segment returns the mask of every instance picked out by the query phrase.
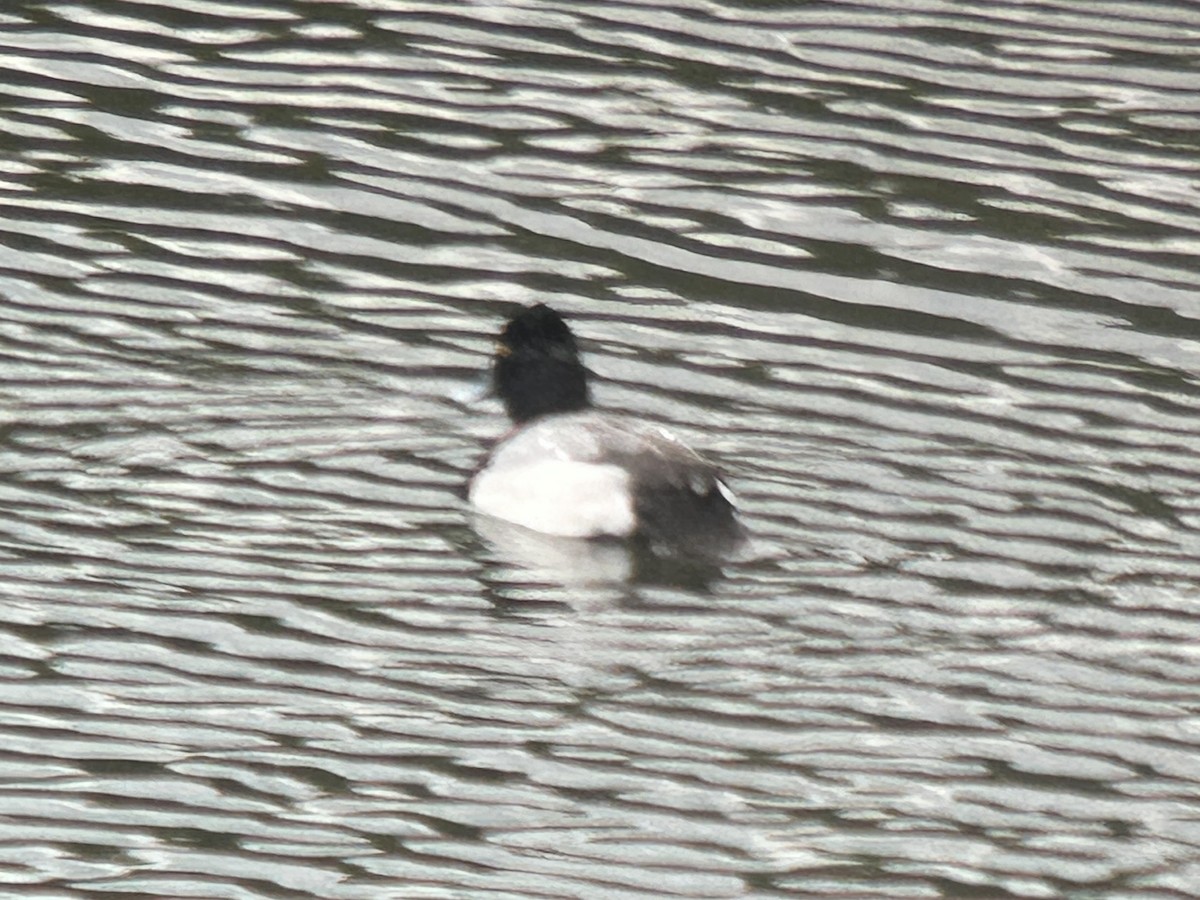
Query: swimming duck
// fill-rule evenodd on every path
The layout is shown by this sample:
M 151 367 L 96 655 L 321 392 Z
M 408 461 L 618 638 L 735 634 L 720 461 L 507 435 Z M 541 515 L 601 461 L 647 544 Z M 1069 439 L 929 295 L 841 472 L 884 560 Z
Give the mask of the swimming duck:
M 499 336 L 492 367 L 492 390 L 502 401 L 514 428 L 496 444 L 469 484 L 468 499 L 478 511 L 546 534 L 578 538 L 645 538 L 656 552 L 686 555 L 708 555 L 734 547 L 742 537 L 733 496 L 716 467 L 660 425 L 592 407 L 587 373 L 574 336 L 561 315 L 542 303 L 519 312 L 506 322 Z

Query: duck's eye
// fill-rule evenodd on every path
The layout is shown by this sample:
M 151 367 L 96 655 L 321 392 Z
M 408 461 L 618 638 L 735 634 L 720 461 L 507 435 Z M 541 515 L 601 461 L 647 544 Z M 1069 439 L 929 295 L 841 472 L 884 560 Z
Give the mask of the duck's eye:
M 501 358 L 511 355 L 512 351 L 508 345 L 502 342 L 497 342 L 494 349 L 494 356 Z

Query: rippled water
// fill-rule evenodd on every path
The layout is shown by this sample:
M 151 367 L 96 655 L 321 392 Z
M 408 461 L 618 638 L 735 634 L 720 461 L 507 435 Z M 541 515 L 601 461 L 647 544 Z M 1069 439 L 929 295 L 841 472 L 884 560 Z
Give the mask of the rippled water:
M 0 627 L 0 881 L 6 896 L 316 898 L 988 897 L 1157 898 L 1200 896 L 1200 378 L 1200 8 L 1190 3 L 617 3 L 204 2 L 8 4 L 0 12 L 0 390 Z M 531 537 L 471 516 L 460 499 L 465 478 L 505 425 L 497 407 L 462 400 L 511 304 L 549 301 L 572 318 L 598 376 L 600 402 L 664 421 L 727 468 L 755 542 L 719 573 L 648 572 L 621 551 Z

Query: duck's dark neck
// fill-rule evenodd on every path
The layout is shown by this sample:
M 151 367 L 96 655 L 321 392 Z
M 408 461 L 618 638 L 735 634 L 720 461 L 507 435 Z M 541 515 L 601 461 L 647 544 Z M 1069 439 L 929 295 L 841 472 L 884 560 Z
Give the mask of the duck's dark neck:
M 499 367 L 496 372 L 496 391 L 503 400 L 508 417 L 517 425 L 545 416 L 587 409 L 591 405 L 586 370 L 577 362 L 570 364 L 541 360 L 537 366 Z

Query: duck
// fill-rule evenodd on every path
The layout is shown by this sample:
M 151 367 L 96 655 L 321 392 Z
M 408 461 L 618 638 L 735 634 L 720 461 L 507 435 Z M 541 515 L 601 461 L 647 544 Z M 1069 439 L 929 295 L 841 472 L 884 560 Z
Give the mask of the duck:
M 543 302 L 522 309 L 508 319 L 499 334 L 491 366 L 491 392 L 500 399 L 513 427 L 495 444 L 468 484 L 468 502 L 478 512 L 543 534 L 578 539 L 640 539 L 660 555 L 689 556 L 722 554 L 739 545 L 744 536 L 733 494 L 717 467 L 660 424 L 592 406 L 589 372 L 583 362 L 575 336 L 562 316 Z

